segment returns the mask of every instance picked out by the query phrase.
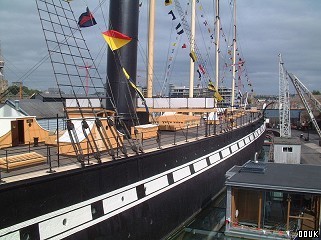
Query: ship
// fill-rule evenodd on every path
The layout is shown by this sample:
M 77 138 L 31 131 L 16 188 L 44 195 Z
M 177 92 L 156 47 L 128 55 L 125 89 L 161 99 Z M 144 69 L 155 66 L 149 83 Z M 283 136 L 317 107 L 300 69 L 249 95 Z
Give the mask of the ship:
M 261 150 L 265 136 L 264 114 L 256 110 L 235 109 L 222 115 L 231 121 L 209 124 L 209 118 L 192 126 L 182 127 L 178 126 L 182 131 L 157 131 L 146 132 L 132 125 L 140 119 L 141 126 L 156 127 L 149 120 L 147 101 L 142 101 L 147 110 L 137 115 L 130 111 L 131 106 L 124 100 L 130 98 L 132 103 L 136 101 L 136 91 L 134 81 L 129 91 L 126 89 L 129 85 L 110 80 L 106 85 L 111 87 L 103 87 L 104 93 L 95 85 L 86 86 L 86 81 L 102 80 L 98 75 L 92 74 L 89 79 L 76 73 L 78 69 L 71 71 L 69 67 L 79 66 L 79 62 L 69 63 L 67 58 L 76 59 L 80 57 L 84 66 L 92 59 L 90 55 L 76 54 L 74 49 L 87 51 L 86 44 L 77 45 L 77 40 L 84 43 L 81 32 L 71 9 L 72 1 L 62 0 L 37 0 L 37 5 L 57 83 L 59 88 L 70 87 L 73 96 L 64 100 L 64 109 L 67 119 L 65 132 L 50 137 L 55 138 L 46 147 L 46 163 L 29 167 L 26 162 L 5 156 L 1 158 L 0 211 L 0 239 L 81 239 L 163 239 L 198 212 L 220 193 L 224 185 L 226 172 L 234 165 L 241 165 L 254 157 L 255 153 Z M 139 0 L 111 0 L 110 5 L 110 22 L 113 29 L 137 39 L 137 28 L 139 5 Z M 134 40 L 129 47 L 121 49 L 119 54 L 109 50 L 107 72 L 110 79 L 122 79 L 126 82 L 132 80 L 129 75 L 135 76 L 137 64 L 135 60 L 137 53 Z M 31 117 L 21 117 L 12 122 L 12 128 L 8 133 L 11 137 L 23 128 L 25 133 L 29 129 L 34 129 L 29 133 L 44 132 Z M 24 139 L 29 137 L 29 152 L 39 149 L 43 139 L 33 138 L 26 134 Z M 5 172 L 14 172 L 17 166 L 20 174 L 3 177 Z M 79 89 L 83 89 L 84 93 L 80 98 L 77 94 Z M 57 31 L 56 25 L 65 30 Z M 69 38 L 73 40 L 73 44 L 68 43 Z M 61 73 L 59 66 L 66 70 Z M 120 101 L 112 102 L 112 97 Z M 144 132 L 145 136 L 136 137 Z M 90 63 L 91 67 L 95 68 L 94 63 Z M 60 57 L 55 59 L 55 53 Z M 73 51 L 67 52 L 66 48 Z M 67 19 L 64 23 L 61 19 Z M 18 129 L 16 133 L 12 129 Z

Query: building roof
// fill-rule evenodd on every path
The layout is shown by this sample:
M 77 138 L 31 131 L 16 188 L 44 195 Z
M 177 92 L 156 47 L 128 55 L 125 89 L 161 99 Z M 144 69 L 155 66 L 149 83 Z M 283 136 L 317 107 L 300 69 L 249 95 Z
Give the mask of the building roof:
M 299 138 L 287 138 L 279 137 L 275 137 L 274 140 L 274 144 L 285 145 L 301 145 L 301 142 Z
M 37 93 L 30 97 L 33 99 L 39 99 L 43 101 L 44 102 L 62 102 L 64 99 L 59 95 L 61 94 L 53 93 Z M 74 98 L 74 95 L 70 94 L 63 94 L 64 98 Z
M 278 163 L 258 163 L 259 169 L 265 169 L 261 171 L 243 171 L 241 170 L 248 162 L 241 167 L 236 166 L 229 170 L 226 175 L 229 177 L 226 181 L 226 186 L 235 186 L 245 188 L 259 189 L 270 190 L 294 192 L 310 193 L 317 194 L 321 194 L 321 165 L 290 164 Z M 253 161 L 252 163 L 251 162 L 253 168 Z
M 20 99 L 18 103 L 18 110 L 29 116 L 36 116 L 37 120 L 38 119 L 57 118 L 57 113 L 59 118 L 65 117 L 64 116 L 63 106 L 62 102 L 42 102 L 41 100 L 37 99 Z M 5 102 L 12 107 L 16 109 L 15 101 L 9 100 Z
M 60 94 L 50 93 L 38 93 L 34 94 L 29 98 L 33 99 L 37 99 L 42 101 L 43 102 L 66 102 L 66 99 L 76 99 L 74 98 L 81 99 L 93 99 L 104 98 L 108 99 L 110 97 L 106 97 L 105 93 L 101 92 L 97 92 L 94 94 L 90 94 L 87 96 L 84 94 L 77 94 L 76 97 L 72 94 L 63 94 L 61 97 Z M 103 103 L 105 102 L 104 100 Z

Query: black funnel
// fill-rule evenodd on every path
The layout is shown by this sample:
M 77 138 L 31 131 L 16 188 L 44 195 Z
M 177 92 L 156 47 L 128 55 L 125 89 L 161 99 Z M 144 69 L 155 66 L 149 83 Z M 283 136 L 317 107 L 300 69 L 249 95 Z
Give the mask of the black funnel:
M 131 42 L 130 42 L 113 53 L 109 48 L 107 60 L 107 95 L 114 98 L 114 102 L 120 118 L 122 118 L 127 127 L 133 126 L 132 122 L 136 123 L 137 120 L 135 116 L 136 100 L 135 90 L 128 85 L 128 81 L 125 77 L 119 65 L 119 58 L 122 65 L 130 76 L 132 81 L 136 84 L 137 58 L 138 30 L 139 8 L 139 0 L 110 0 L 109 19 L 109 30 L 114 30 L 124 34 L 132 38 Z M 113 109 L 112 106 L 107 99 L 107 108 Z

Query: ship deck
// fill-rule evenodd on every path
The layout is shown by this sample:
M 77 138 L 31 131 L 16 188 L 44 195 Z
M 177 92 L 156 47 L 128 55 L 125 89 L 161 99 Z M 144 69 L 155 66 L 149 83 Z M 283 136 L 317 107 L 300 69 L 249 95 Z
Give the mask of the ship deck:
M 29 143 L 28 145 L 19 146 L 2 149 L 0 149 L 0 158 L 3 159 L 0 170 L 0 178 L 1 184 L 11 183 L 22 180 L 70 170 L 78 168 L 81 168 L 81 164 L 77 161 L 77 158 L 59 154 L 57 146 L 47 145 L 44 143 L 39 143 L 37 147 Z M 260 116 L 256 113 L 247 112 L 246 114 L 234 120 L 233 127 L 230 121 L 222 121 L 218 124 L 206 124 L 202 118 L 200 125 L 195 127 L 187 128 L 183 130 L 175 131 L 159 131 L 158 138 L 154 137 L 147 139 L 141 140 L 140 143 L 142 145 L 144 152 L 138 154 L 153 152 L 172 147 L 176 145 L 181 145 L 190 142 L 196 141 L 200 139 L 213 136 L 218 135 L 249 124 L 254 121 Z M 11 168 L 8 163 L 11 156 L 21 155 L 37 153 L 37 156 L 43 156 L 43 161 L 37 161 L 33 164 L 23 164 L 20 166 Z M 107 152 L 101 152 L 101 162 L 103 163 L 123 159 L 127 157 L 119 150 L 115 148 L 115 156 L 114 160 Z M 99 164 L 92 154 L 85 155 L 85 166 Z M 125 141 L 124 142 L 128 151 L 128 157 L 138 155 L 131 148 L 129 142 Z M 25 161 L 22 156 L 20 159 L 21 162 Z M 138 140 L 133 140 L 134 143 L 138 143 Z

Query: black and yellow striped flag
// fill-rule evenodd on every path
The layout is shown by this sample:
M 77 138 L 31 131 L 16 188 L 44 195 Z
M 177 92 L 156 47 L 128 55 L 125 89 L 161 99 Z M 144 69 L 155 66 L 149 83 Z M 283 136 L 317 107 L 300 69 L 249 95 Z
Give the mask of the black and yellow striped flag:
M 210 80 L 208 84 L 208 88 L 210 91 L 214 91 L 214 98 L 219 102 L 221 102 L 223 99 L 219 92 L 217 91 L 214 85 L 211 81 Z

